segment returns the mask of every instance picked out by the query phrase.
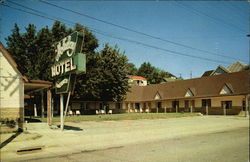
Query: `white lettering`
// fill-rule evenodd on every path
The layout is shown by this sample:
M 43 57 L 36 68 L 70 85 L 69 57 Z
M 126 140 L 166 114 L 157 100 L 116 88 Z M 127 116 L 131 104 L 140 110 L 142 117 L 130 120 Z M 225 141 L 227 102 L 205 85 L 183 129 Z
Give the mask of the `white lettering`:
M 60 57 L 62 56 L 65 51 L 68 57 L 69 57 L 73 55 L 76 44 L 76 42 L 71 41 L 71 36 L 68 36 L 66 37 L 58 43 L 55 52 L 56 50 L 56 61 L 59 61 Z
M 51 71 L 52 77 L 58 76 L 76 69 L 76 65 L 73 65 L 73 58 L 69 58 L 65 60 L 56 64 L 51 67 Z
M 67 84 L 69 80 L 67 79 L 63 79 L 61 82 L 57 83 L 56 84 L 56 88 L 60 88 L 65 84 Z

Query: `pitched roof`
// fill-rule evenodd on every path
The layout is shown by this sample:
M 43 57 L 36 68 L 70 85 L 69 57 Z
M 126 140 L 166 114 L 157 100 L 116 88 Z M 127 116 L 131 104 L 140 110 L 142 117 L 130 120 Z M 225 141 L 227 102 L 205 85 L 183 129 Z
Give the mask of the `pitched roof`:
M 146 86 L 132 86 L 129 93 L 127 93 L 127 97 L 125 101 L 131 101 L 135 102 L 144 101 L 150 101 L 154 100 L 155 95 L 157 92 L 161 94 L 161 100 L 172 99 L 176 99 L 185 98 L 185 95 L 189 88 L 194 93 L 194 97 L 202 97 L 223 96 L 220 93 L 221 89 L 225 84 L 230 87 L 233 91 L 233 93 L 229 95 L 234 95 L 249 94 L 250 92 L 249 79 L 250 81 L 250 70 L 246 70 L 248 71 L 244 71 L 233 73 L 229 73 L 218 75 L 204 77 L 192 79 L 176 81 L 177 82 L 169 82 L 161 84 L 153 84 Z
M 0 41 L 0 49 L 10 64 L 14 69 L 17 72 L 22 76 L 24 83 L 25 92 L 33 90 L 35 90 L 39 89 L 39 90 L 50 87 L 54 84 L 53 83 L 48 81 L 38 80 L 30 80 L 27 76 L 20 74 L 22 73 L 18 70 L 18 66 L 17 64 L 13 58 L 7 50 Z
M 128 75 L 129 78 L 137 80 L 146 80 L 146 78 L 139 76 Z
M 247 66 L 247 65 L 241 62 L 238 61 L 234 63 L 227 67 L 227 69 L 231 72 L 236 72 L 244 70 Z
M 220 65 L 209 75 L 214 75 L 215 74 L 216 76 L 216 71 L 218 74 L 218 71 L 220 75 L 221 70 L 225 72 L 226 73 L 230 73 L 230 71 L 225 67 Z M 222 72 L 222 74 L 223 74 L 223 73 Z
M 205 71 L 202 76 L 202 77 L 206 76 L 210 76 L 211 74 L 214 70 L 208 70 L 210 71 Z
M 18 67 L 17 63 L 15 61 L 8 51 L 7 50 L 0 41 L 0 49 L 5 57 L 8 61 L 15 71 L 21 75 L 22 75 L 18 69 L 17 67 Z

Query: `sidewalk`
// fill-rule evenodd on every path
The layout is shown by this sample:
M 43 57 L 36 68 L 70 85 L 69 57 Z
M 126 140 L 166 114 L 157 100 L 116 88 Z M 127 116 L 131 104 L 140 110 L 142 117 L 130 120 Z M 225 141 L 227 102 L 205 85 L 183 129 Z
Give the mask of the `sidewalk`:
M 61 131 L 60 129 L 50 129 L 46 123 L 29 123 L 27 132 L 21 134 L 3 148 L 1 150 L 2 161 L 15 161 L 26 160 L 36 158 L 40 158 L 48 156 L 55 156 L 92 150 L 114 147 L 118 147 L 130 144 L 149 142 L 169 138 L 179 138 L 184 136 L 188 136 L 200 134 L 204 134 L 223 131 L 243 127 L 249 127 L 249 118 L 233 116 L 199 116 L 197 117 L 171 118 L 169 119 L 145 120 L 110 121 L 100 122 L 81 122 L 77 123 L 69 122 L 66 123 L 68 130 Z M 19 155 L 15 152 L 19 149 L 26 147 L 32 147 L 34 146 L 41 146 L 43 147 L 42 151 L 34 153 Z

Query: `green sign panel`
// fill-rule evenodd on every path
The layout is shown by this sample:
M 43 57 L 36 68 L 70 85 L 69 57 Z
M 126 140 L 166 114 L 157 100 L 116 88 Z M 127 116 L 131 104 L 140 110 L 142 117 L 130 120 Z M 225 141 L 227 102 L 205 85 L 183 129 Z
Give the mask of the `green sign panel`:
M 86 71 L 86 55 L 81 53 L 82 45 L 84 40 L 84 36 L 83 32 L 75 32 L 70 35 L 64 38 L 56 44 L 56 51 L 55 64 L 51 67 L 51 71 L 52 77 L 56 78 L 56 92 L 59 93 L 67 93 L 72 87 L 72 83 L 71 76 L 83 73 L 87 72 Z

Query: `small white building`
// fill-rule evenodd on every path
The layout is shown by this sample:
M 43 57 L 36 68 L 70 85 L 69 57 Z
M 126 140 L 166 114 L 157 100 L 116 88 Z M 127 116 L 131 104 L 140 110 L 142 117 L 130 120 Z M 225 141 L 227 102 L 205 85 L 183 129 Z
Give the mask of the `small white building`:
M 25 94 L 29 94 L 35 91 L 40 91 L 40 90 L 48 88 L 52 86 L 52 83 L 50 82 L 39 80 L 29 80 L 28 77 L 22 75 L 18 69 L 18 66 L 13 58 L 5 48 L 0 41 L 0 122 L 7 121 L 15 121 L 18 125 L 19 126 L 14 128 L 19 129 L 17 128 L 23 129 L 24 115 L 24 102 Z M 2 130 L 0 126 L 0 134 Z M 15 131 L 14 129 L 12 130 Z
M 128 75 L 129 80 L 128 81 L 130 85 L 134 85 L 145 86 L 147 85 L 147 79 L 143 77 L 139 76 Z
M 12 58 L 8 52 L 3 46 L 0 42 L 0 118 L 5 119 L 23 122 L 24 112 L 24 82 L 22 74 L 21 74 L 17 68 L 17 65 L 13 58 Z

